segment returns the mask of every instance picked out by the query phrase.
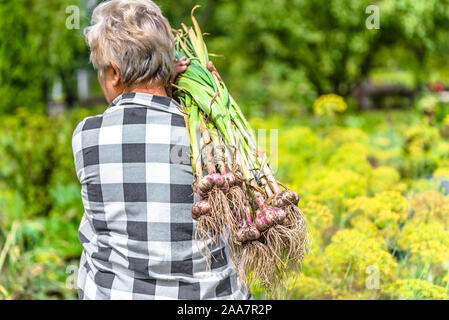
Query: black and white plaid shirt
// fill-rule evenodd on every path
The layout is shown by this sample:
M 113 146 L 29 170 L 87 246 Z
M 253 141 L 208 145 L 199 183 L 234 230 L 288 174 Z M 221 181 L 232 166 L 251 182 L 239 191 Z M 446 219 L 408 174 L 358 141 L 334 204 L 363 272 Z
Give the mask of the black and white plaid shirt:
M 116 98 L 102 115 L 89 117 L 80 122 L 74 132 L 72 142 L 76 172 L 82 187 L 81 194 L 85 210 L 79 229 L 79 239 L 84 248 L 81 258 L 78 276 L 78 293 L 80 299 L 246 299 L 252 296 L 239 281 L 230 257 L 228 246 L 223 239 L 216 245 L 208 245 L 212 253 L 211 268 L 207 268 L 206 261 L 199 250 L 204 251 L 204 243 L 194 239 L 195 223 L 191 217 L 191 205 L 198 199 L 193 194 L 191 187 L 193 179 L 189 156 L 190 150 L 183 116 L 178 103 L 171 98 L 141 93 L 126 93 Z

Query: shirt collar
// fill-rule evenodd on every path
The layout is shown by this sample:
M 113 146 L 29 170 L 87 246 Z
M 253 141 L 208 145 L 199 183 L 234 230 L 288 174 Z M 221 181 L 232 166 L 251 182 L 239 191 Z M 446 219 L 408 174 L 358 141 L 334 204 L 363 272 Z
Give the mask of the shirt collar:
M 164 112 L 168 112 L 180 115 L 183 115 L 182 108 L 178 102 L 174 99 L 167 96 L 162 96 L 145 93 L 136 92 L 129 92 L 120 95 L 113 100 L 109 105 L 107 109 L 111 110 L 112 109 L 119 106 L 124 107 L 129 106 L 142 107 L 146 107 L 154 110 L 158 110 Z
M 179 104 L 175 100 L 167 96 L 162 96 L 145 93 L 137 92 L 128 92 L 120 95 L 115 98 L 109 105 L 109 107 L 119 106 L 125 104 L 133 104 L 138 102 L 138 104 L 144 104 L 149 106 L 153 103 L 156 102 L 163 105 L 169 106 L 174 103 L 175 105 Z

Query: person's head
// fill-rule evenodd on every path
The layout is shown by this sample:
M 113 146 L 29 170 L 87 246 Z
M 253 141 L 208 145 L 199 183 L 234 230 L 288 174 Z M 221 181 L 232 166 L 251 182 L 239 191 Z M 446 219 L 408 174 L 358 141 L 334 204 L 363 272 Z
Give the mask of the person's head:
M 91 52 L 90 59 L 94 67 L 98 72 L 99 81 L 108 102 L 127 90 L 139 86 L 165 87 L 168 83 L 173 72 L 174 48 L 171 28 L 167 19 L 163 16 L 159 7 L 150 0 L 109 0 L 101 3 L 93 10 L 91 25 L 85 29 L 85 36 Z

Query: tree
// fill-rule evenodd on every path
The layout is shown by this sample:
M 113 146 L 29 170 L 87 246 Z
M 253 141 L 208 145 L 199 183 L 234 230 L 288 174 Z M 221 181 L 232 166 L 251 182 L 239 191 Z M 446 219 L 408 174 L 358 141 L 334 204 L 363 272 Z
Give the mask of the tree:
M 212 19 L 213 23 L 202 29 L 213 34 L 213 39 L 209 42 L 210 50 L 226 55 L 226 59 L 216 63 L 225 76 L 229 75 L 231 88 L 246 99 L 249 105 L 264 105 L 268 110 L 293 101 L 310 107 L 317 95 L 332 92 L 348 97 L 355 88 L 368 79 L 373 69 L 379 68 L 411 71 L 418 86 L 422 84 L 436 67 L 448 70 L 448 66 L 441 63 L 449 58 L 447 35 L 449 24 L 449 0 L 422 0 L 376 1 L 380 16 L 380 29 L 369 29 L 365 26 L 368 15 L 365 10 L 372 1 L 334 0 L 280 0 L 276 1 L 262 0 L 244 0 L 240 1 L 219 1 Z
M 66 15 L 65 10 L 68 5 L 80 4 L 75 1 L 67 0 L 50 0 L 44 1 L 22 0 L 0 0 L 0 94 L 2 98 L 0 102 L 0 113 L 8 113 L 20 106 L 24 106 L 32 110 L 43 112 L 49 94 L 56 78 L 61 78 L 68 103 L 73 102 L 76 85 L 74 72 L 82 60 L 84 65 L 87 61 L 87 53 L 82 35 L 81 30 L 70 30 L 66 28 Z
M 224 59 L 212 58 L 232 92 L 249 111 L 261 112 L 288 110 L 297 111 L 299 106 L 310 108 L 318 95 L 332 92 L 348 97 L 371 77 L 374 70 L 390 70 L 411 73 L 413 86 L 419 89 L 429 80 L 449 80 L 447 31 L 449 27 L 449 0 L 379 0 L 375 1 L 333 0 L 156 0 L 174 28 L 179 28 L 181 22 L 190 23 L 189 15 L 192 7 L 198 3 L 203 7 L 195 12 L 204 31 L 210 33 L 206 42 L 212 53 L 224 55 Z M 66 101 L 69 105 L 76 101 L 75 69 L 88 66 L 88 51 L 82 35 L 82 28 L 89 23 L 90 15 L 86 8 L 87 0 L 0 0 L 0 112 L 9 112 L 21 105 L 41 111 L 55 79 L 61 80 Z M 81 10 L 81 30 L 70 30 L 65 27 L 66 7 L 78 4 Z M 368 29 L 365 24 L 371 13 L 365 11 L 370 4 L 379 7 L 379 29 Z

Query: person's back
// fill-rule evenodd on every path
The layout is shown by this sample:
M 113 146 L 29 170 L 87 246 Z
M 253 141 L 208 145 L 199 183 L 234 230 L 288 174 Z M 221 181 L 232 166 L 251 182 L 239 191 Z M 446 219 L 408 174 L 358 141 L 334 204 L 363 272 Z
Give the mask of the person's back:
M 211 299 L 215 298 L 234 299 L 246 299 L 249 293 L 239 283 L 225 242 L 205 247 L 205 243 L 194 240 L 195 224 L 191 216 L 191 209 L 194 199 L 191 184 L 193 179 L 184 119 L 176 101 L 172 98 L 142 93 L 125 93 L 114 100 L 102 115 L 86 118 L 76 128 L 73 137 L 73 148 L 76 172 L 82 186 L 82 196 L 85 209 L 79 232 L 79 238 L 84 248 L 81 259 L 78 282 L 80 299 Z M 210 268 L 200 251 L 211 250 Z

